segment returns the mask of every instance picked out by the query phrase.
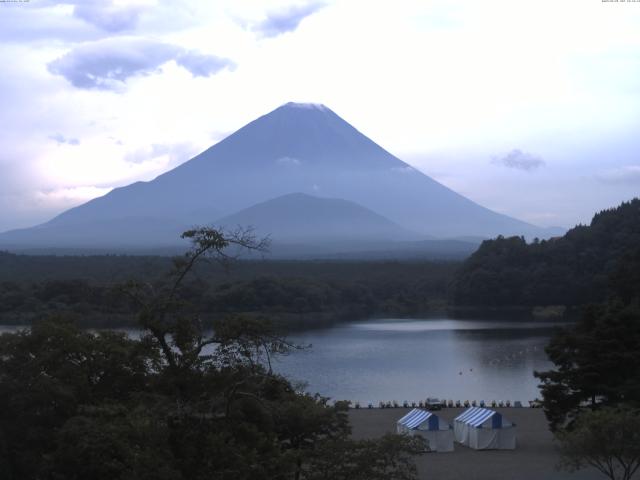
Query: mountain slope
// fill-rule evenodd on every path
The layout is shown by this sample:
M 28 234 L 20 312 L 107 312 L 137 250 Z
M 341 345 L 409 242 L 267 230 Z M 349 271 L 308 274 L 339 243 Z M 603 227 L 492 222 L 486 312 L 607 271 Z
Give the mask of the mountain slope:
M 232 228 L 236 226 L 252 226 L 258 236 L 269 235 L 274 241 L 283 240 L 287 242 L 297 242 L 310 241 L 316 243 L 330 241 L 375 241 L 406 240 L 417 236 L 382 216 L 353 202 L 340 199 L 321 198 L 299 193 L 285 195 L 260 203 L 218 220 L 215 223 L 226 228 Z
M 484 208 L 447 188 L 398 159 L 366 137 L 325 106 L 289 103 L 252 122 L 189 161 L 149 182 L 138 182 L 112 191 L 106 195 L 69 210 L 35 229 L 22 230 L 20 240 L 32 244 L 51 244 L 48 232 L 56 232 L 55 241 L 73 243 L 80 238 L 79 234 L 89 222 L 116 222 L 124 218 L 150 218 L 188 224 L 210 224 L 216 219 L 272 198 L 295 192 L 342 199 L 355 202 L 414 232 L 440 237 L 512 235 L 545 236 L 546 232 L 534 226 Z M 104 232 L 103 241 L 123 242 L 128 233 L 127 229 Z M 151 234 L 145 241 L 144 235 L 135 241 L 141 244 L 155 239 Z M 0 236 L 0 243 L 6 243 L 6 236 Z

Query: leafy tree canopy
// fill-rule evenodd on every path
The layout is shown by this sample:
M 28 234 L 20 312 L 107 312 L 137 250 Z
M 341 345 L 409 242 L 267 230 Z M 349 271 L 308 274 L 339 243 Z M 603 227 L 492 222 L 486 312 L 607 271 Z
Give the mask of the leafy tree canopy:
M 604 301 L 611 292 L 609 286 L 609 277 L 640 244 L 640 199 L 636 198 L 617 207 L 597 213 L 589 226 L 580 225 L 570 230 L 562 237 L 528 243 L 521 237 L 499 238 L 483 242 L 479 249 L 463 264 L 451 285 L 451 295 L 454 303 L 460 305 L 494 306 L 579 305 Z
M 381 440 L 351 441 L 345 403 L 330 404 L 326 398 L 299 392 L 284 378 L 271 371 L 269 358 L 299 348 L 275 333 L 265 321 L 238 316 L 225 318 L 206 325 L 186 308 L 180 286 L 198 260 L 212 254 L 215 260 L 226 260 L 226 248 L 231 244 L 253 249 L 264 246 L 245 231 L 229 235 L 208 229 L 197 229 L 186 233 L 195 246 L 184 258 L 177 260 L 166 284 L 160 288 L 133 283 L 125 288 L 140 310 L 140 321 L 145 333 L 138 339 L 114 332 L 89 332 L 60 317 L 35 324 L 31 329 L 0 336 L 0 479 L 23 480 L 47 478 L 71 480 L 206 479 L 296 479 L 363 478 L 414 479 L 416 472 L 411 456 L 422 448 L 420 440 L 389 435 Z
M 571 471 L 578 470 L 586 466 L 590 466 L 596 469 L 612 480 L 630 480 L 640 466 L 640 410 L 604 408 L 600 410 L 587 412 L 581 416 L 572 430 L 564 432 L 558 436 L 562 458 L 561 467 Z

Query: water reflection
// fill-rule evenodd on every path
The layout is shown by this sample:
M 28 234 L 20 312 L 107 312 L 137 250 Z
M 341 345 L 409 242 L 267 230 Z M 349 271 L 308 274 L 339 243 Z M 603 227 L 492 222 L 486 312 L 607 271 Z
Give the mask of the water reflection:
M 529 400 L 539 396 L 536 379 L 532 376 L 533 370 L 543 370 L 551 367 L 543 349 L 556 326 L 531 322 L 464 321 L 443 319 L 425 320 L 396 320 L 392 319 L 352 323 L 325 330 L 305 333 L 293 336 L 293 340 L 302 344 L 312 343 L 312 351 L 295 353 L 279 361 L 276 368 L 293 380 L 304 379 L 309 383 L 308 389 L 334 398 L 377 402 L 381 400 L 415 401 L 431 396 L 465 400 Z

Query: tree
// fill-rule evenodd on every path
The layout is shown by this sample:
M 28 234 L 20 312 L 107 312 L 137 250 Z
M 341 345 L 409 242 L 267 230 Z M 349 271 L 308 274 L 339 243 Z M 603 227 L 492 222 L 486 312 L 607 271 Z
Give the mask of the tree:
M 527 244 L 522 237 L 505 238 L 501 236 L 484 242 L 462 265 L 451 284 L 450 293 L 452 300 L 459 305 L 482 306 L 523 306 L 558 305 L 577 306 L 606 301 L 609 293 L 608 279 L 619 263 L 623 264 L 632 251 L 637 251 L 640 244 L 640 199 L 636 198 L 615 208 L 596 213 L 589 226 L 579 225 L 568 231 L 564 236 Z M 638 287 L 638 270 L 631 266 L 622 274 L 626 279 L 635 277 L 635 286 Z M 638 294 L 627 286 L 625 296 Z M 635 265 L 640 258 L 636 252 Z
M 35 324 L 30 329 L 0 336 L 0 438 L 0 463 L 8 473 L 1 478 L 16 479 L 38 478 L 51 467 L 49 454 L 54 450 L 57 442 L 56 433 L 86 405 L 101 403 L 120 403 L 150 388 L 150 369 L 157 360 L 157 354 L 145 343 L 130 340 L 120 333 L 110 332 L 91 333 L 83 331 L 61 318 L 54 318 L 48 321 Z
M 271 358 L 297 348 L 273 330 L 264 318 L 235 316 L 219 319 L 208 326 L 187 308 L 182 292 L 183 281 L 199 261 L 209 256 L 224 263 L 230 259 L 225 250 L 231 245 L 260 250 L 265 246 L 245 230 L 230 235 L 206 227 L 185 232 L 184 237 L 193 241 L 193 248 L 176 261 L 165 285 L 156 287 L 133 282 L 124 289 L 139 306 L 144 335 L 136 340 L 114 332 L 90 333 L 59 317 L 35 325 L 29 330 L 0 336 L 0 472 L 5 480 L 27 480 L 44 478 L 72 480 L 97 479 L 131 480 L 144 479 L 226 480 L 317 479 L 320 464 L 331 470 L 331 478 L 381 478 L 409 480 L 416 476 L 410 455 L 417 451 L 414 443 L 394 436 L 360 443 L 350 439 L 346 403 L 329 404 L 328 399 L 296 391 L 290 383 L 271 369 Z M 359 476 L 350 476 L 356 467 Z
M 630 480 L 640 466 L 640 410 L 603 408 L 599 410 L 585 412 L 581 414 L 572 430 L 563 432 L 556 437 L 560 440 L 561 466 L 570 471 L 578 470 L 586 466 L 592 466 L 612 480 Z
M 535 372 L 535 376 L 541 380 L 541 388 L 544 409 L 552 430 L 561 429 L 570 424 L 585 407 L 596 408 L 602 405 L 616 405 L 622 402 L 640 406 L 640 318 L 640 311 L 632 306 L 626 307 L 615 303 L 604 306 L 590 307 L 576 326 L 559 331 L 551 340 L 546 349 L 549 358 L 556 365 L 555 369 L 543 372 Z

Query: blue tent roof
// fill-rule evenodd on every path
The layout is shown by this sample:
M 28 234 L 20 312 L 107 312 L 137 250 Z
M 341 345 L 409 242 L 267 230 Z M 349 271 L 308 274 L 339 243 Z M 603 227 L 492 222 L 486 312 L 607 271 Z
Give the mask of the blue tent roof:
M 417 428 L 426 421 L 428 422 L 428 430 L 439 430 L 439 418 L 431 412 L 420 409 L 412 409 L 412 410 L 400 419 L 399 419 L 397 423 L 411 429 Z
M 502 415 L 495 411 L 489 409 L 478 407 L 472 407 L 463 412 L 462 414 L 455 418 L 455 421 L 461 422 L 474 427 L 480 427 L 484 422 L 490 418 L 492 418 L 492 428 L 502 428 Z

